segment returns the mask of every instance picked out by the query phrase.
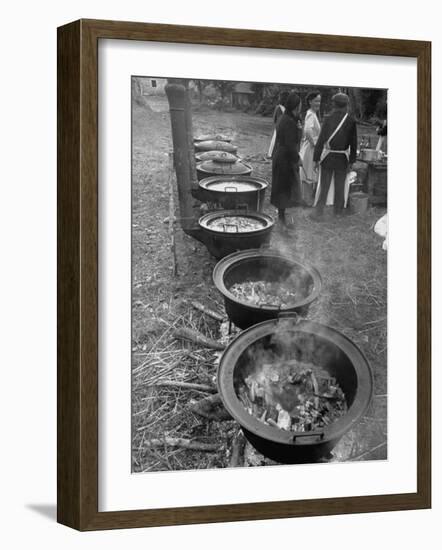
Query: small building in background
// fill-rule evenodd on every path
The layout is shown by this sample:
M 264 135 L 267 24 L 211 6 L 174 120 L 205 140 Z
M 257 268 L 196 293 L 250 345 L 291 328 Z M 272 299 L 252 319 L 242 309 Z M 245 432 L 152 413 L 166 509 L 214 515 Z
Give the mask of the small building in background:
M 233 107 L 241 109 L 248 107 L 251 103 L 255 93 L 252 89 L 252 83 L 244 83 L 240 82 L 235 84 L 232 93 L 232 100 L 231 102 Z
M 149 77 L 140 79 L 142 87 L 142 95 L 148 96 L 159 95 L 165 95 L 165 87 L 167 83 L 167 79 L 163 78 L 153 78 Z

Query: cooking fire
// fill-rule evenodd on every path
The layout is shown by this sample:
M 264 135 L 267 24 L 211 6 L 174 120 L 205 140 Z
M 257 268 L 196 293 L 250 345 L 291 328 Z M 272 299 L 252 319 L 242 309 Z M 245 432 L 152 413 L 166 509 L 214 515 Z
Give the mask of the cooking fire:
M 317 430 L 332 423 L 347 412 L 347 405 L 345 395 L 335 379 L 328 374 L 325 370 L 310 363 L 294 360 L 278 361 L 264 362 L 253 372 L 247 376 L 239 387 L 237 393 L 240 400 L 248 412 L 262 422 L 289 431 L 305 432 Z
M 289 307 L 296 302 L 297 293 L 289 282 L 282 282 L 261 280 L 259 281 L 247 281 L 240 283 L 236 283 L 230 287 L 230 291 L 234 296 L 240 300 L 251 304 L 258 305 L 263 304 L 282 307 Z

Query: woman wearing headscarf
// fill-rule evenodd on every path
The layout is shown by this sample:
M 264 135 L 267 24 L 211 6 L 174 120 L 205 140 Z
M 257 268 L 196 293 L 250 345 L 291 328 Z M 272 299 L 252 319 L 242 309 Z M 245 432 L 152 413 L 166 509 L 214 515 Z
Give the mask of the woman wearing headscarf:
M 312 206 L 314 198 L 314 194 L 317 181 L 318 173 L 315 169 L 313 158 L 314 149 L 320 133 L 321 127 L 319 119 L 319 111 L 321 103 L 321 96 L 319 91 L 312 91 L 306 97 L 306 101 L 308 108 L 306 113 L 304 122 L 303 133 L 300 150 L 300 156 L 302 160 L 302 166 L 300 170 L 301 187 L 301 191 L 303 202 L 308 206 Z
M 287 227 L 287 223 L 285 217 L 285 208 L 300 205 L 300 188 L 299 169 L 302 164 L 300 158 L 299 151 L 302 132 L 302 126 L 300 120 L 301 101 L 299 96 L 295 93 L 290 93 L 285 104 L 285 111 L 279 121 L 276 131 L 275 148 L 272 161 L 272 185 L 270 202 L 278 209 L 278 217 L 280 222 Z
M 275 108 L 273 114 L 273 118 L 274 128 L 269 148 L 267 156 L 268 158 L 272 158 L 274 150 L 276 137 L 276 129 L 279 121 L 285 111 L 285 103 L 289 95 L 289 91 L 282 91 L 279 95 L 279 103 Z

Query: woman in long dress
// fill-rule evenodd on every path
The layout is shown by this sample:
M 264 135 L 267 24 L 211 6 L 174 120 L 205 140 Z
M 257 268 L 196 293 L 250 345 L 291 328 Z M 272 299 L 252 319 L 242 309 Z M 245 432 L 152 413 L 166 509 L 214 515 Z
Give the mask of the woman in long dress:
M 315 169 L 313 159 L 314 149 L 320 133 L 321 127 L 319 119 L 319 113 L 321 102 L 321 94 L 317 91 L 313 91 L 308 94 L 306 98 L 308 109 L 306 113 L 300 150 L 300 156 L 302 160 L 302 166 L 300 169 L 301 189 L 302 199 L 305 205 L 312 206 L 313 204 L 315 189 L 317 183 L 318 173 Z
M 273 119 L 274 127 L 269 148 L 267 155 L 268 158 L 272 158 L 274 150 L 276 137 L 276 129 L 279 121 L 285 111 L 285 103 L 289 95 L 289 91 L 282 91 L 279 95 L 279 103 L 275 108 L 273 114 Z
M 275 147 L 272 162 L 272 185 L 270 202 L 278 209 L 278 217 L 281 224 L 286 227 L 288 226 L 285 217 L 285 209 L 291 207 L 301 205 L 299 171 L 301 164 L 299 150 L 302 132 L 302 125 L 300 121 L 301 99 L 296 93 L 291 93 L 288 98 L 285 105 L 286 109 L 279 121 L 276 131 Z

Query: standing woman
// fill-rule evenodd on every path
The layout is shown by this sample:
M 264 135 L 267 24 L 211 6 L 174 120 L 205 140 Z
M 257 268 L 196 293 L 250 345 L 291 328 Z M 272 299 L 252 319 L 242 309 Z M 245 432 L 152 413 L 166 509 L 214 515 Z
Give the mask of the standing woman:
M 273 114 L 273 118 L 274 128 L 269 148 L 267 155 L 268 158 L 272 158 L 274 150 L 275 143 L 276 137 L 276 130 L 279 120 L 285 112 L 285 103 L 290 93 L 286 91 L 282 91 L 279 95 L 279 103 L 275 108 Z
M 302 164 L 300 158 L 299 151 L 302 132 L 302 126 L 300 120 L 301 101 L 299 96 L 295 93 L 290 93 L 285 104 L 285 111 L 279 121 L 276 131 L 276 137 L 272 163 L 272 185 L 270 202 L 278 209 L 278 217 L 280 222 L 287 228 L 287 223 L 285 217 L 285 212 L 286 208 L 299 205 L 301 201 L 300 192 L 300 188 L 299 169 Z
M 317 183 L 318 173 L 315 169 L 313 158 L 314 149 L 320 133 L 321 127 L 319 119 L 319 113 L 321 102 L 321 96 L 319 91 L 313 91 L 308 94 L 306 98 L 308 109 L 306 113 L 300 150 L 300 156 L 302 160 L 302 168 L 300 169 L 301 187 L 301 191 L 303 202 L 308 206 L 312 206 Z

